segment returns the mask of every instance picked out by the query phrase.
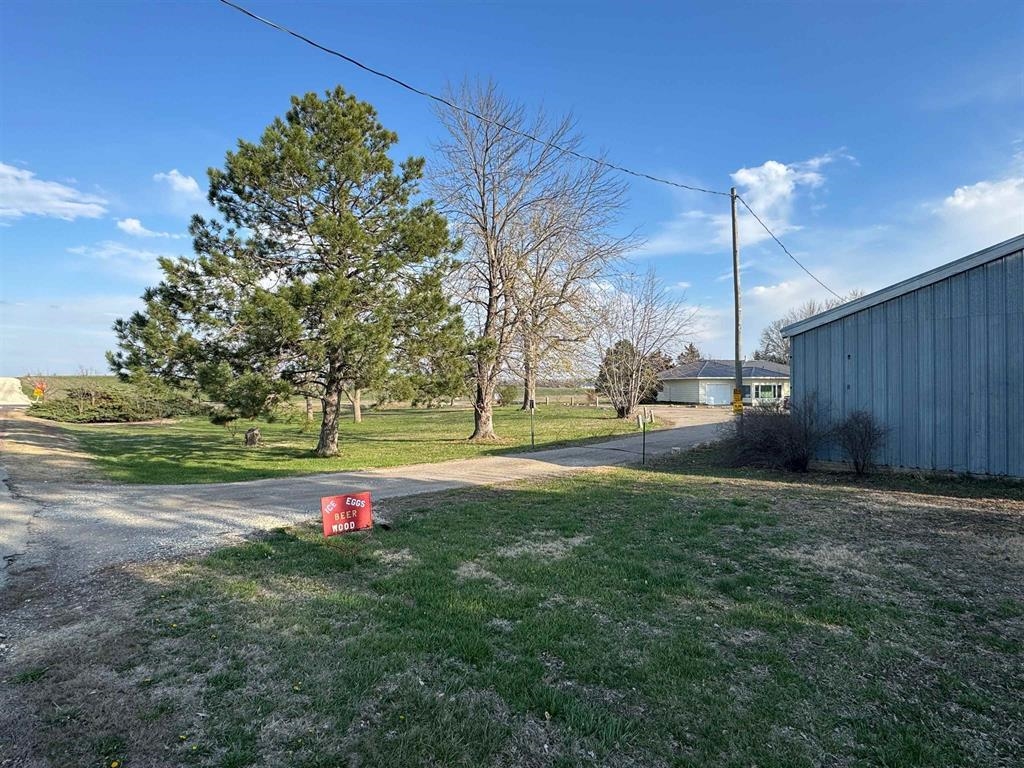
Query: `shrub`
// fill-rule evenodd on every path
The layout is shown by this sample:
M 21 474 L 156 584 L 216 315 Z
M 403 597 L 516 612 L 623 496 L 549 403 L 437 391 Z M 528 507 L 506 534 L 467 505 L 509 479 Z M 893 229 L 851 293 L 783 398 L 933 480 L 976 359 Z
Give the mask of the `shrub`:
M 874 458 L 884 445 L 888 437 L 889 429 L 880 423 L 867 411 L 854 411 L 835 430 L 836 441 L 846 454 L 851 462 L 857 475 L 862 476 L 866 475 L 874 465 Z
M 75 423 L 126 422 L 143 421 L 189 415 L 201 415 L 207 413 L 207 406 L 186 393 L 166 387 L 149 384 L 143 385 L 106 383 L 102 384 L 69 387 L 63 397 L 46 400 L 32 405 L 28 411 L 30 415 L 52 420 Z
M 417 391 L 409 376 L 394 376 L 376 389 L 376 404 L 372 407 L 379 408 L 391 403 L 410 402 L 414 407 L 422 403 L 417 397 Z
M 236 433 L 236 423 L 238 418 L 237 414 L 222 410 L 214 411 L 210 416 L 210 420 L 212 424 L 224 427 L 233 437 Z
M 514 384 L 507 383 L 497 386 L 497 392 L 501 399 L 501 406 L 515 405 L 521 403 L 523 388 Z
M 760 466 L 799 472 L 806 472 L 816 452 L 830 439 L 832 431 L 827 414 L 819 405 L 815 396 L 809 396 L 799 403 L 794 403 L 788 413 L 778 404 L 766 404 L 746 410 L 743 417 L 742 429 L 730 442 L 730 462 L 736 466 Z

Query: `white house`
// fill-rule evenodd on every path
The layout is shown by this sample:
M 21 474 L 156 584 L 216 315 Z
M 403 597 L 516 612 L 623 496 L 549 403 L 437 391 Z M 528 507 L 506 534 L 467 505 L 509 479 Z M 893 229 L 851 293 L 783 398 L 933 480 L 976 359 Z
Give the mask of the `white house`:
M 657 374 L 662 386 L 657 398 L 658 402 L 716 405 L 731 405 L 735 376 L 735 362 L 731 360 L 702 360 L 680 365 Z M 789 366 L 768 361 L 756 360 L 743 362 L 743 399 L 745 404 L 754 405 L 783 400 L 790 395 Z

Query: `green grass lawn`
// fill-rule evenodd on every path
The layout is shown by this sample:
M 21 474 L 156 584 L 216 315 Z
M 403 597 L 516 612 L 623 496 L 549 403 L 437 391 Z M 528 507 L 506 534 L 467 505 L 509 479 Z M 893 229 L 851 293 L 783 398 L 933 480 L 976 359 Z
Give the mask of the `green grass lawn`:
M 112 588 L 117 600 L 103 599 L 104 620 L 54 632 L 50 649 L 22 662 L 13 674 L 22 706 L 39 722 L 40 742 L 55 765 L 295 766 L 761 766 L 1010 766 L 1024 761 L 1020 727 L 1024 713 L 1024 560 L 1021 498 L 973 500 L 927 494 L 838 487 L 774 476 L 718 475 L 696 455 L 653 471 L 623 470 L 495 490 L 473 490 L 388 502 L 394 529 L 324 541 L 315 525 L 281 530 L 192 562 L 137 569 Z
M 227 481 L 394 466 L 530 449 L 530 415 L 512 407 L 495 409 L 495 427 L 502 441 L 495 443 L 471 443 L 466 440 L 474 423 L 471 409 L 388 409 L 364 411 L 364 421 L 358 424 L 345 420 L 340 424 L 339 457 L 324 459 L 313 456 L 318 430 L 304 431 L 298 422 L 252 422 L 261 429 L 264 445 L 256 450 L 244 447 L 242 434 L 251 422 L 241 422 L 236 435 L 199 417 L 155 424 L 96 425 L 65 425 L 111 479 L 129 483 L 197 483 Z M 634 422 L 615 418 L 611 409 L 553 406 L 539 408 L 534 416 L 537 448 L 553 447 L 581 440 L 604 438 L 637 430 Z

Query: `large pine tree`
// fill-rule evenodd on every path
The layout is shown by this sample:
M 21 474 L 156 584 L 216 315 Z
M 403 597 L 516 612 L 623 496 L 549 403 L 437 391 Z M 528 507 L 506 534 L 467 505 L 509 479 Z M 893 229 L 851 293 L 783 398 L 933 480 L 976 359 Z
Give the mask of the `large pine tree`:
M 209 200 L 223 220 L 192 218 L 195 258 L 162 259 L 163 282 L 144 293 L 145 310 L 115 324 L 121 350 L 108 356 L 114 369 L 138 370 L 174 381 L 195 381 L 217 393 L 245 381 L 252 391 L 274 393 L 284 387 L 322 400 L 323 420 L 316 453 L 324 457 L 338 453 L 338 418 L 343 397 L 350 400 L 357 418 L 361 390 L 381 384 L 396 373 L 424 375 L 440 369 L 451 379 L 452 360 L 463 352 L 462 318 L 441 290 L 456 248 L 444 219 L 429 200 L 416 200 L 425 160 L 411 157 L 397 166 L 388 154 L 398 137 L 379 123 L 374 108 L 337 88 L 321 98 L 312 93 L 293 98 L 288 114 L 273 121 L 256 144 L 241 139 L 236 150 L 227 154 L 224 168 L 209 170 Z

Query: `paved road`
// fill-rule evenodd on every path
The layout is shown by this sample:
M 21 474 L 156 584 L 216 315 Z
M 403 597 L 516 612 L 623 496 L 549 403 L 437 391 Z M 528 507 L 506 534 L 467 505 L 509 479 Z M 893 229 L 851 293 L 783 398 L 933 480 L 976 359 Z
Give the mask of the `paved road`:
M 11 519 L 21 522 L 0 530 L 0 544 L 10 557 L 9 574 L 31 567 L 52 566 L 57 582 L 76 578 L 103 566 L 168 557 L 209 550 L 255 530 L 290 524 L 319 516 L 319 497 L 349 490 L 371 490 L 377 500 L 471 486 L 495 485 L 516 480 L 555 476 L 587 469 L 640 463 L 641 436 L 629 436 L 589 445 L 539 451 L 526 454 L 486 457 L 386 469 L 234 483 L 179 486 L 134 486 L 30 481 L 13 483 L 17 498 L 0 497 L 13 510 Z M 717 439 L 729 414 L 707 409 L 681 409 L 674 417 L 676 428 L 647 432 L 647 454 L 651 457 Z M 26 541 L 24 522 L 29 521 Z
M 16 378 L 12 377 L 0 377 L 0 406 L 26 406 L 30 405 L 31 401 L 23 392 L 20 381 Z

